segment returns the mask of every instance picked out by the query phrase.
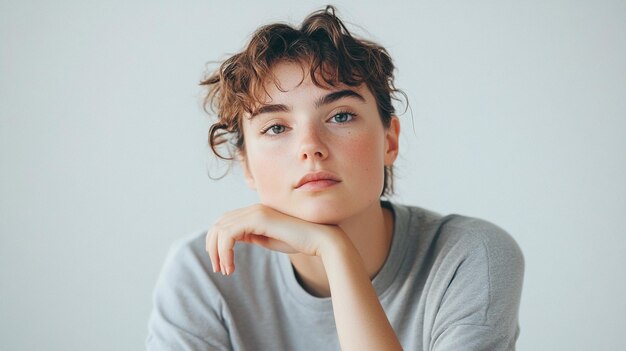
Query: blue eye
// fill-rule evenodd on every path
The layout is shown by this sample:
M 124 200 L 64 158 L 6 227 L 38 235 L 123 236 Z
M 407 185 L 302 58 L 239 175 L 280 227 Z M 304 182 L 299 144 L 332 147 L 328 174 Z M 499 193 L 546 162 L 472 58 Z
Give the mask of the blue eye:
M 266 134 L 275 135 L 283 133 L 286 129 L 287 128 L 283 125 L 280 125 L 276 124 L 268 127 L 263 130 L 262 129 L 262 134 Z
M 350 121 L 354 118 L 354 114 L 347 112 L 341 112 L 336 114 L 330 119 L 334 119 L 336 123 L 346 123 Z

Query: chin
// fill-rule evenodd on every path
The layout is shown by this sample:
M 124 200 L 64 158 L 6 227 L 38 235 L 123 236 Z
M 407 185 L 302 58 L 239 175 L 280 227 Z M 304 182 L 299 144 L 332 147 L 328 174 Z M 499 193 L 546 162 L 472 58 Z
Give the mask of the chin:
M 359 214 L 367 212 L 369 207 L 379 202 L 379 198 L 374 194 L 370 197 L 353 197 L 349 199 L 340 196 L 320 197 L 301 199 L 290 199 L 286 201 L 266 201 L 266 205 L 291 216 L 299 218 L 306 221 L 321 224 L 338 225 Z
M 344 205 L 311 202 L 292 208 L 290 215 L 297 217 L 310 222 L 322 224 L 337 225 L 341 223 L 348 218 L 352 217 L 354 214 Z
M 306 213 L 301 215 L 293 215 L 295 216 L 309 222 L 321 224 L 332 225 L 338 225 L 345 219 L 336 215 L 330 215 L 318 214 Z

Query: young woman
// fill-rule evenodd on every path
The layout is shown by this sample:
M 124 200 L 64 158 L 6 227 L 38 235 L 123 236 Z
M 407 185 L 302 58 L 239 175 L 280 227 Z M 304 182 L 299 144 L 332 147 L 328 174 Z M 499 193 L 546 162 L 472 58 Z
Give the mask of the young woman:
M 330 6 L 307 17 L 299 29 L 281 23 L 265 26 L 256 31 L 246 49 L 228 59 L 202 83 L 208 87 L 207 104 L 217 110 L 218 120 L 210 129 L 209 142 L 215 153 L 220 146 L 234 145 L 230 158 L 242 166 L 247 184 L 259 194 L 259 203 L 224 213 L 208 231 L 182 240 L 172 247 L 154 292 L 154 308 L 149 324 L 147 348 L 151 350 L 513 350 L 519 333 L 518 312 L 523 276 L 523 255 L 513 239 L 502 229 L 486 221 L 459 215 L 442 216 L 429 210 L 381 200 L 381 196 L 392 194 L 392 166 L 397 156 L 400 125 L 391 101 L 395 92 L 392 61 L 385 49 L 374 43 L 351 36 Z

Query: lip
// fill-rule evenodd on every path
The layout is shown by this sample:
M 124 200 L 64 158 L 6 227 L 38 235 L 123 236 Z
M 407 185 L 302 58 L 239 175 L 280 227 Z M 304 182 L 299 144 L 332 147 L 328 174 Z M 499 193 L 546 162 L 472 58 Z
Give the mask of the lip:
M 300 179 L 294 188 L 299 189 L 303 189 L 314 190 L 326 188 L 342 181 L 337 176 L 330 172 L 324 171 L 310 172 Z

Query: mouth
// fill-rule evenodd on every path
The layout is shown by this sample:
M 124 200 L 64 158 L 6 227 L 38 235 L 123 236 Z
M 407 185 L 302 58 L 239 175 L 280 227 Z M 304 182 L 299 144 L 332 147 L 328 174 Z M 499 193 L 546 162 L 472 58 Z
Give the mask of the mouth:
M 323 171 L 307 173 L 305 176 L 301 178 L 294 188 L 302 190 L 319 190 L 327 188 L 341 182 L 339 178 L 333 174 L 329 172 Z

